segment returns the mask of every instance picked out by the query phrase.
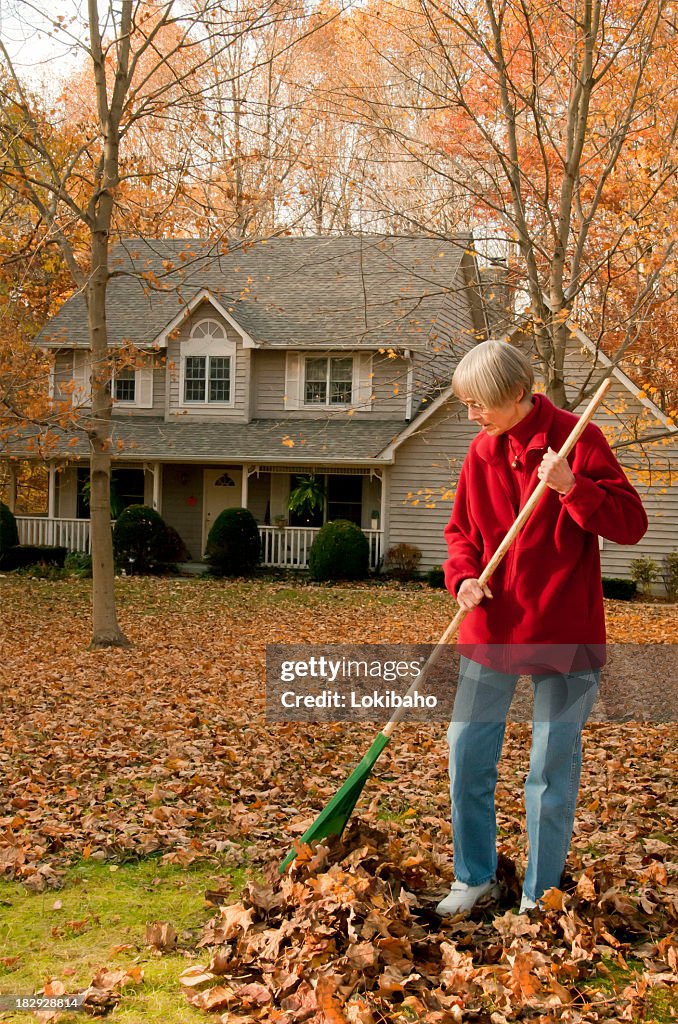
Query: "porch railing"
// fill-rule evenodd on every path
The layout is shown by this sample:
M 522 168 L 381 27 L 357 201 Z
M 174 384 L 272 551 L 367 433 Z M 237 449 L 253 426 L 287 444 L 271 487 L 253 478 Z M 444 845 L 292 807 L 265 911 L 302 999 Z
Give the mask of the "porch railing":
M 91 552 L 90 519 L 55 518 L 18 516 L 17 523 L 20 544 L 65 546 L 68 551 Z M 259 526 L 262 546 L 262 565 L 272 567 L 307 568 L 310 548 L 320 528 Z M 382 530 L 363 530 L 368 540 L 370 552 L 370 569 L 378 568 L 382 555 Z
M 262 565 L 273 567 L 303 568 L 307 566 L 311 546 L 320 528 L 304 527 L 289 527 L 259 526 L 262 549 Z M 382 553 L 382 530 L 364 530 L 370 549 L 370 569 L 378 568 Z
M 35 517 L 29 517 L 17 516 L 16 520 L 20 543 L 32 545 L 52 545 L 66 547 L 69 552 L 90 552 L 90 519 L 82 519 Z

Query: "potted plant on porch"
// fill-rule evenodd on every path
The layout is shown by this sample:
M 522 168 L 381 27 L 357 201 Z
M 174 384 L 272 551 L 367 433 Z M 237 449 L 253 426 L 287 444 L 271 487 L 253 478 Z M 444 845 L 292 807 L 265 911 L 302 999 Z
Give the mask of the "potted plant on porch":
M 315 513 L 322 510 L 325 498 L 325 492 L 322 482 L 315 475 L 299 476 L 297 484 L 291 492 L 288 501 L 288 509 L 298 516 L 304 517 L 309 524 Z

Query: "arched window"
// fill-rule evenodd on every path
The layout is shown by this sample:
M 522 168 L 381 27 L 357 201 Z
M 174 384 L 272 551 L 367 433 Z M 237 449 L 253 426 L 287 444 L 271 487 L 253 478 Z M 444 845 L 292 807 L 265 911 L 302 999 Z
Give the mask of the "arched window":
M 227 405 L 232 404 L 233 389 L 232 385 L 235 357 L 235 347 L 228 337 L 224 325 L 215 319 L 207 318 L 197 321 L 192 327 L 189 340 L 182 345 L 181 386 L 183 404 L 194 406 L 199 405 L 216 404 Z
M 215 340 L 226 341 L 227 336 L 225 329 L 221 323 L 214 319 L 202 319 L 193 325 L 190 335 L 191 339 L 197 339 L 210 341 Z

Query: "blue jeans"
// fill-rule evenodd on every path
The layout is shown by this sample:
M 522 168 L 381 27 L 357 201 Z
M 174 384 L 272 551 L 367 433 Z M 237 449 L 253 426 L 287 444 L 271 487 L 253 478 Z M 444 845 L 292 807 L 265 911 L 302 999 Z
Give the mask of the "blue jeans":
M 600 670 L 591 669 L 570 674 L 532 675 L 534 698 L 530 766 L 524 790 L 529 852 L 523 892 L 530 900 L 537 900 L 552 886 L 559 887 L 572 835 L 582 760 L 582 729 L 592 709 L 598 689 Z M 462 657 L 452 719 L 447 734 L 450 751 L 449 763 L 455 878 L 473 887 L 494 878 L 497 866 L 495 797 L 497 768 L 502 749 L 507 717 L 518 678 L 489 669 Z

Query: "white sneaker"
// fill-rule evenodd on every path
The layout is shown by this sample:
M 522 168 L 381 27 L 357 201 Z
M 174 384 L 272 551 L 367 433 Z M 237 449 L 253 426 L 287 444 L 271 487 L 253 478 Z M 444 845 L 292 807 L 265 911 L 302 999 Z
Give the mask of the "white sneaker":
M 481 897 L 488 895 L 496 899 L 500 892 L 500 887 L 494 878 L 478 886 L 468 886 L 465 882 L 455 881 L 448 896 L 439 902 L 436 908 L 436 913 L 440 916 L 447 916 L 471 910 Z
M 543 906 L 540 902 L 531 900 L 523 893 L 520 906 L 519 913 L 522 914 L 533 908 L 539 907 L 539 909 L 543 909 Z

